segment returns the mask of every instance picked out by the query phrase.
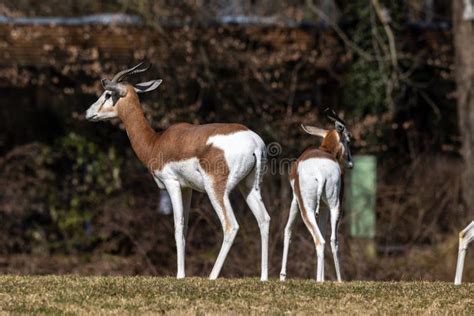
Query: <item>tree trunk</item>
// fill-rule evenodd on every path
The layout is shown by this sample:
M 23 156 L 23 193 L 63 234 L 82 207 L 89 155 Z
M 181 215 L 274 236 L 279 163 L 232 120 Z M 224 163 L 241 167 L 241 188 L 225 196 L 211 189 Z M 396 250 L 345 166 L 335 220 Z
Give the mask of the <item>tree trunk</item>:
M 455 73 L 457 88 L 457 95 L 459 126 L 462 143 L 462 153 L 464 160 L 464 170 L 462 176 L 462 189 L 463 201 L 467 211 L 470 216 L 474 217 L 474 24 L 473 20 L 463 20 L 464 5 L 464 1 L 460 0 L 453 0 L 453 29 L 455 53 Z

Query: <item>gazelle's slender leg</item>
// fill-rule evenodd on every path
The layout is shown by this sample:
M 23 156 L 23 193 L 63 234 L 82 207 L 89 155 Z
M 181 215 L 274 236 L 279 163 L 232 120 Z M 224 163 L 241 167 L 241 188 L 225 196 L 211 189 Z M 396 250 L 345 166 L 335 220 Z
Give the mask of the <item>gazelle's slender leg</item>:
M 341 277 L 339 260 L 338 249 L 339 245 L 338 244 L 338 230 L 340 215 L 340 211 L 339 207 L 335 207 L 337 208 L 331 208 L 330 210 L 331 222 L 331 248 L 333 256 L 334 261 L 337 280 L 338 282 L 342 281 Z
M 212 185 L 206 185 L 206 190 L 211 202 L 211 203 L 217 214 L 221 223 L 223 230 L 223 242 L 219 254 L 209 277 L 211 280 L 215 280 L 219 275 L 224 262 L 236 236 L 239 227 L 230 203 L 227 191 L 224 191 L 221 195 L 212 188 Z
M 192 195 L 192 189 L 188 188 L 183 188 L 182 191 L 183 210 L 184 222 L 184 237 L 186 240 L 188 229 L 189 215 L 191 203 Z
M 268 280 L 268 239 L 270 222 L 270 218 L 261 197 L 260 190 L 256 189 L 252 180 L 250 184 L 243 184 L 239 187 L 248 205 L 256 219 L 258 223 L 260 231 L 261 239 L 261 280 L 264 281 Z
M 185 220 L 183 208 L 183 204 L 180 184 L 176 181 L 168 181 L 164 184 L 170 196 L 172 204 L 173 210 L 174 221 L 175 235 L 177 254 L 177 278 L 179 279 L 185 277 L 185 238 L 184 234 L 185 224 Z
M 319 212 L 320 195 L 315 201 L 303 198 L 304 207 L 299 201 L 299 208 L 301 212 L 303 220 L 305 224 L 312 236 L 314 241 L 317 255 L 317 269 L 316 278 L 318 282 L 324 282 L 324 251 L 325 241 L 320 231 L 314 214 Z M 310 207 L 312 203 L 315 207 Z
M 284 247 L 282 261 L 282 265 L 280 275 L 280 281 L 284 281 L 286 278 L 287 263 L 289 247 L 291 240 L 292 230 L 294 226 L 295 220 L 297 216 L 298 210 L 298 206 L 297 201 L 295 196 L 294 196 L 291 204 L 288 221 L 285 228 L 284 239 Z
M 320 282 L 324 282 L 325 280 L 325 267 L 324 254 L 325 242 L 324 238 L 320 232 L 316 220 L 314 220 L 315 234 L 319 236 L 315 241 L 316 245 L 317 259 L 317 281 Z M 318 244 L 318 240 L 319 238 L 319 242 Z
M 457 264 L 456 272 L 455 277 L 455 284 L 457 285 L 461 284 L 462 280 L 462 276 L 464 265 L 465 257 L 468 245 L 468 244 L 474 240 L 474 220 L 466 228 L 460 232 L 459 237 L 459 246 Z

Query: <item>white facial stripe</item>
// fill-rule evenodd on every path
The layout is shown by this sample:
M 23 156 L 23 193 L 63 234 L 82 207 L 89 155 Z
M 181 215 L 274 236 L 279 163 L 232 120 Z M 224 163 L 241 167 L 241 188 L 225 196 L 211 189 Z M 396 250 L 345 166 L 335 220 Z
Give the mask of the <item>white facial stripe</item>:
M 97 110 L 98 113 L 102 108 L 107 100 L 107 98 L 106 100 L 104 96 L 104 99 L 101 103 Z
M 87 119 L 95 121 L 105 120 L 117 117 L 117 111 L 113 108 L 118 99 L 115 99 L 109 90 L 105 90 L 102 94 L 94 104 L 87 110 L 86 117 Z M 111 96 L 107 98 L 106 97 L 109 93 Z

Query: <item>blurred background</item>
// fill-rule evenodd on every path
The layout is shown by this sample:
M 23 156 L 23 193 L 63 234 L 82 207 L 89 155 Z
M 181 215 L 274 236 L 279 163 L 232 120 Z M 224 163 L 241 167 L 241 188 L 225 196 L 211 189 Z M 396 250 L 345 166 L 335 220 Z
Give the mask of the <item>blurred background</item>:
M 136 82 L 160 78 L 164 80 L 158 91 L 141 96 L 142 105 L 153 128 L 160 131 L 175 123 L 241 122 L 260 134 L 267 144 L 275 143 L 282 148 L 270 156 L 274 163 L 298 157 L 306 147 L 318 144 L 319 140 L 301 132 L 300 123 L 331 127 L 321 112 L 331 106 L 344 118 L 354 137 L 352 154 L 374 160 L 368 176 L 374 179 L 370 198 L 368 231 L 354 232 L 350 218 L 351 201 L 348 197 L 340 233 L 342 269 L 344 279 L 405 280 L 453 280 L 459 233 L 474 217 L 474 18 L 468 7 L 473 1 L 425 0 L 388 1 L 380 0 L 208 0 L 127 0 L 1 0 L 0 13 L 0 273 L 28 274 L 175 275 L 176 263 L 173 221 L 166 199 L 132 151 L 126 134 L 119 122 L 93 124 L 84 120 L 84 112 L 103 90 L 99 81 L 146 58 L 154 68 L 132 81 Z M 189 276 L 208 276 L 223 240 L 220 224 L 205 194 L 193 194 L 185 269 Z M 232 201 L 241 228 L 221 273 L 226 277 L 259 276 L 260 248 L 257 224 L 239 193 L 233 194 Z M 272 219 L 270 242 L 270 274 L 275 277 L 279 275 L 283 234 L 291 198 L 287 171 L 266 173 L 262 193 Z M 288 277 L 315 278 L 315 250 L 309 234 L 299 218 L 289 256 Z M 474 255 L 468 251 L 464 279 L 474 279 Z M 329 248 L 326 253 L 327 277 L 333 280 L 335 275 Z

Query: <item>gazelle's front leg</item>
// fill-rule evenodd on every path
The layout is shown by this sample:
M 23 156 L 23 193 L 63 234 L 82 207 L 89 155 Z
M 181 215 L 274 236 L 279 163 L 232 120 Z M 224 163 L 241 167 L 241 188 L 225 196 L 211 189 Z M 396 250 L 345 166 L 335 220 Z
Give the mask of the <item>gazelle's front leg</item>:
M 173 210 L 174 221 L 175 235 L 177 254 L 177 278 L 179 279 L 185 277 L 185 233 L 186 219 L 183 208 L 183 203 L 181 189 L 179 182 L 170 180 L 164 183 L 167 190 L 170 196 L 172 204 Z

